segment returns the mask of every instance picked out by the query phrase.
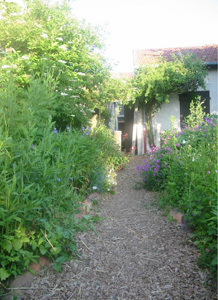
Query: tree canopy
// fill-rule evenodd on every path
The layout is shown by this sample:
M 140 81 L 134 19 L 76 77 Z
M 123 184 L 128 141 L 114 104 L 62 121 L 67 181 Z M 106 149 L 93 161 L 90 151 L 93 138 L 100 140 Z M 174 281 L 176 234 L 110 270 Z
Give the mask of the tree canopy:
M 25 1 L 25 5 L 23 9 L 16 4 L 5 1 L 1 1 L 0 12 L 1 17 L 0 20 L 0 62 L 2 74 L 1 82 L 4 80 L 4 74 L 10 73 L 14 76 L 16 85 L 26 89 L 32 77 L 44 77 L 44 75 L 50 73 L 55 80 L 56 104 L 56 110 L 55 119 L 57 126 L 66 128 L 66 125 L 80 126 L 86 122 L 91 116 L 95 109 L 101 110 L 105 108 L 105 103 L 113 101 L 116 93 L 116 84 L 113 85 L 110 76 L 110 67 L 101 53 L 103 45 L 97 30 L 72 18 L 68 4 L 64 1 L 62 4 L 48 5 L 39 0 Z M 107 94 L 104 90 L 108 90 L 110 84 L 111 93 Z

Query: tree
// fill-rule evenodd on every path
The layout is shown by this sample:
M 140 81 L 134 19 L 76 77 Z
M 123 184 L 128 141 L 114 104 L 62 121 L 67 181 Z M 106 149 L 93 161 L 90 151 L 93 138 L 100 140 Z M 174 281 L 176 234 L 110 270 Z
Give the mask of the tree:
M 143 106 L 145 108 L 146 122 L 146 127 L 150 145 L 154 144 L 154 136 L 152 128 L 152 119 L 155 113 L 162 103 L 169 102 L 169 95 L 174 94 L 179 94 L 190 91 L 195 91 L 199 87 L 205 87 L 204 79 L 207 73 L 205 66 L 199 59 L 192 55 L 184 56 L 180 55 L 176 56 L 174 55 L 170 61 L 164 60 L 163 57 L 158 65 L 146 65 L 140 67 L 133 81 L 133 95 L 135 105 Z
M 14 77 L 17 85 L 25 89 L 28 87 L 30 79 L 36 77 L 43 78 L 44 74 L 50 73 L 55 80 L 56 100 L 56 112 L 54 120 L 59 128 L 66 128 L 67 124 L 79 127 L 87 122 L 92 115 L 95 109 L 104 110 L 106 102 L 115 100 L 105 93 L 110 75 L 110 68 L 101 53 L 103 46 L 97 30 L 75 20 L 71 18 L 69 6 L 64 2 L 60 5 L 46 5 L 41 0 L 25 1 L 25 6 L 23 9 L 13 3 L 5 1 L 1 1 L 0 12 L 0 46 L 1 50 L 0 63 L 2 70 L 6 75 L 9 71 Z M 4 75 L 0 80 L 4 80 Z

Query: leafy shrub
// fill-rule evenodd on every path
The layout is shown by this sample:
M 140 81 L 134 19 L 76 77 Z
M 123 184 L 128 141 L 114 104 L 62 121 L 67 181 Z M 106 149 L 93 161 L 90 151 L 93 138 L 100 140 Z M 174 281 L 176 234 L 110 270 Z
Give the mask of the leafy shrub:
M 108 176 L 112 174 L 119 164 L 123 164 L 125 160 L 114 144 L 113 137 L 109 130 L 103 125 L 99 125 L 95 128 L 87 127 L 77 131 L 69 126 L 61 132 L 51 119 L 55 106 L 55 85 L 49 75 L 42 80 L 33 78 L 27 91 L 17 88 L 12 79 L 6 81 L 0 92 L 0 112 L 2 117 L 0 121 L 0 279 L 3 280 L 21 273 L 28 266 L 30 261 L 34 261 L 41 255 L 45 255 L 54 261 L 54 268 L 59 271 L 63 262 L 71 258 L 72 254 L 76 254 L 76 245 L 74 239 L 74 233 L 89 227 L 94 228 L 92 222 L 98 218 L 86 216 L 80 220 L 74 217 L 80 211 L 80 207 L 85 195 L 92 192 L 94 187 L 100 191 L 107 191 L 114 184 Z M 38 94 L 33 93 L 38 90 Z
M 185 214 L 184 218 L 188 223 L 190 227 L 194 229 L 194 234 L 195 242 L 201 250 L 201 255 L 200 264 L 205 267 L 209 267 L 214 275 L 216 273 L 217 257 L 217 246 L 216 242 L 217 234 L 217 221 L 216 217 L 217 193 L 217 173 L 218 169 L 217 160 L 217 117 L 205 115 L 202 110 L 200 101 L 196 106 L 192 103 L 190 108 L 191 114 L 186 120 L 187 126 L 180 131 L 174 129 L 168 130 L 161 136 L 161 147 L 153 147 L 149 155 L 148 159 L 143 161 L 142 165 L 137 167 L 143 179 L 145 189 L 160 191 L 164 191 L 164 196 L 161 197 L 160 203 L 164 206 L 178 207 Z

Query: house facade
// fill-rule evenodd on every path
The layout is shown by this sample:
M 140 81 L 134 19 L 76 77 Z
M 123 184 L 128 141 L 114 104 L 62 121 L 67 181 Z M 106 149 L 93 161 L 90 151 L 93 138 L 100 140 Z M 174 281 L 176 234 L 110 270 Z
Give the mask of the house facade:
M 218 114 L 218 74 L 217 70 L 218 56 L 218 45 L 209 45 L 205 46 L 180 48 L 161 49 L 139 50 L 133 51 L 134 70 L 137 70 L 141 64 L 154 64 L 158 62 L 160 55 L 169 60 L 170 60 L 173 54 L 177 55 L 181 54 L 186 55 L 193 54 L 204 62 L 208 70 L 208 74 L 206 78 L 206 87 L 205 91 L 200 88 L 194 93 L 188 93 L 177 95 L 171 95 L 169 103 L 164 103 L 154 116 L 153 119 L 153 130 L 155 134 L 155 143 L 158 147 L 160 143 L 160 135 L 163 131 L 171 128 L 171 123 L 170 118 L 174 116 L 174 128 L 181 129 L 184 124 L 184 119 L 189 113 L 189 108 L 191 101 L 197 96 L 201 96 L 201 100 L 205 100 L 205 112 L 212 114 Z M 129 144 L 127 149 L 132 142 L 132 147 L 137 146 L 137 155 L 143 155 L 149 148 L 147 141 L 145 122 L 145 114 L 143 109 L 135 107 L 134 110 L 125 109 L 124 114 L 124 131 L 128 133 L 129 137 Z

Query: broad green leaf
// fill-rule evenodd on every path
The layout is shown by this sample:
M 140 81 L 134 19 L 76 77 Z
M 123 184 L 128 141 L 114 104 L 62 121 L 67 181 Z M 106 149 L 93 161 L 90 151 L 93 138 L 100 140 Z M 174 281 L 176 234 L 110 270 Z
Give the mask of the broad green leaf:
M 5 269 L 1 268 L 0 269 L 0 278 L 2 281 L 8 278 L 10 275 Z
M 40 245 L 39 248 L 41 254 L 44 255 L 46 254 L 47 250 L 43 245 Z
M 21 238 L 22 242 L 25 243 L 29 242 L 29 238 L 25 236 Z
M 12 242 L 14 249 L 17 251 L 21 249 L 23 243 L 21 239 L 14 239 Z
M 54 270 L 58 272 L 60 272 L 62 267 L 62 264 L 60 263 L 54 263 L 53 266 Z
M 12 243 L 9 241 L 5 241 L 2 247 L 4 249 L 8 251 L 9 253 L 11 251 L 12 247 Z

